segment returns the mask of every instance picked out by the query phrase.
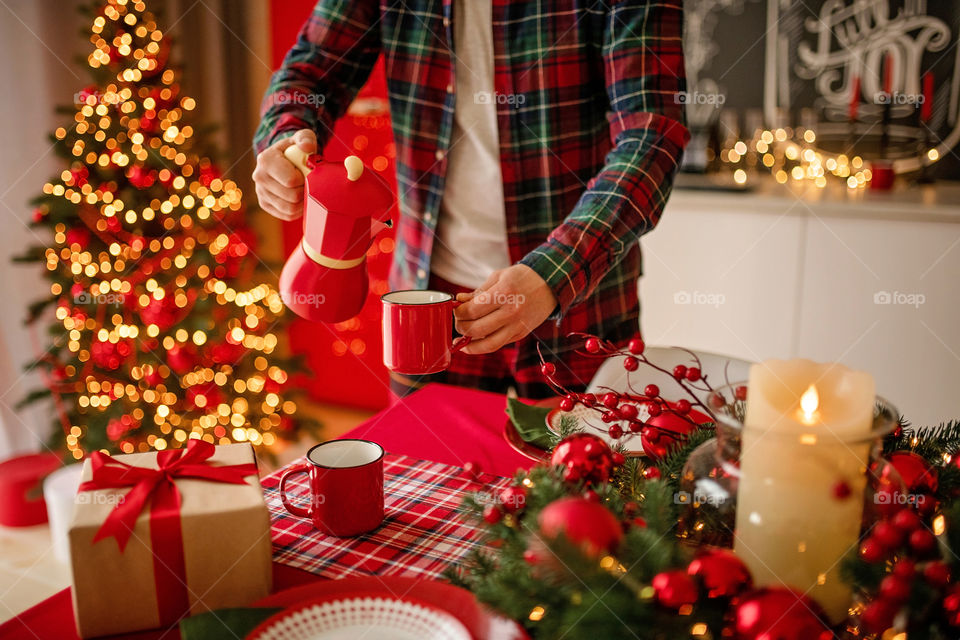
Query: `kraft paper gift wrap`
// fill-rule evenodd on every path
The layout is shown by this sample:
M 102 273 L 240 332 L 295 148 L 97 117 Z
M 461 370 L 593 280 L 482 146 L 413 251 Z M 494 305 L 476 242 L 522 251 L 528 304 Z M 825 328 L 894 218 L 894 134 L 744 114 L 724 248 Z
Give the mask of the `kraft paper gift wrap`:
M 269 594 L 271 579 L 271 548 L 269 515 L 256 473 L 242 479 L 240 484 L 190 478 L 175 478 L 173 482 L 180 494 L 180 519 L 185 587 L 179 580 L 173 579 L 174 587 L 186 590 L 186 616 L 225 607 L 243 606 Z M 151 498 L 140 512 L 124 550 L 113 536 L 93 541 L 110 512 L 132 488 L 128 486 L 78 492 L 69 532 L 75 614 L 79 636 L 83 638 L 160 627 L 177 621 L 162 620 L 157 591 L 154 550 L 176 542 L 176 536 L 168 536 L 156 546 L 151 538 Z M 199 443 L 212 449 L 214 453 L 202 463 L 212 467 L 227 465 L 256 465 L 251 444 L 237 444 L 215 446 Z M 158 468 L 157 452 L 113 456 L 114 460 L 136 467 Z M 91 481 L 94 467 L 89 458 L 84 463 L 81 482 Z

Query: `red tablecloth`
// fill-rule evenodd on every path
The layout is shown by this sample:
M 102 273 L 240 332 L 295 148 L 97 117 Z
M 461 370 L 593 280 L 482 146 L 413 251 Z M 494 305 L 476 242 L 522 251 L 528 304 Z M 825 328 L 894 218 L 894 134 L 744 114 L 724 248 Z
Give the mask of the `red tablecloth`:
M 528 468 L 533 462 L 511 448 L 503 437 L 505 398 L 501 395 L 441 385 L 429 385 L 374 416 L 344 436 L 360 437 L 378 441 L 389 452 L 458 465 L 474 460 L 484 471 L 510 477 L 518 467 Z M 65 589 L 0 626 L 0 638 L 7 640 L 72 640 L 76 638 L 70 590 Z M 309 573 L 274 563 L 273 570 L 275 591 L 315 581 L 318 577 Z M 179 638 L 178 630 L 172 629 L 119 636 L 138 640 Z

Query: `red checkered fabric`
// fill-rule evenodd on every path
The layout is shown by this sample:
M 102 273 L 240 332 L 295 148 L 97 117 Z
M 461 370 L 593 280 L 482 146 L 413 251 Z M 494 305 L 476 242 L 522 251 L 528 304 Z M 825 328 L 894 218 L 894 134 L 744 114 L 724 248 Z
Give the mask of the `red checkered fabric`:
M 355 575 L 390 575 L 434 579 L 480 544 L 480 528 L 466 518 L 461 503 L 466 494 L 478 491 L 498 492 L 509 483 L 509 479 L 485 474 L 485 484 L 471 481 L 462 468 L 405 456 L 388 454 L 384 461 L 385 485 L 385 520 L 379 529 L 361 536 L 343 539 L 317 532 L 308 520 L 289 514 L 282 505 L 279 492 L 281 470 L 262 479 L 265 498 L 270 511 L 274 561 L 332 579 Z M 308 491 L 307 474 L 297 474 L 288 483 L 288 494 L 305 502 Z

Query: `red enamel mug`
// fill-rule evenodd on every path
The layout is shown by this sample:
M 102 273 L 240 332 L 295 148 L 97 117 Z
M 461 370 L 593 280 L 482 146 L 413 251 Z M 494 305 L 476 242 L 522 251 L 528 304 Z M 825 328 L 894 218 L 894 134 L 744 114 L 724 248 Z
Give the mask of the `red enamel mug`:
M 358 535 L 375 529 L 382 523 L 384 516 L 384 474 L 383 467 L 384 449 L 372 441 L 357 439 L 341 439 L 328 441 L 314 446 L 307 452 L 307 463 L 293 466 L 281 476 L 279 491 L 282 502 L 287 511 L 294 515 L 311 519 L 314 527 L 321 532 L 341 537 Z M 287 482 L 294 474 L 305 473 L 309 474 L 310 504 L 306 509 L 292 504 L 287 496 Z
M 383 359 L 386 367 L 396 373 L 406 375 L 425 375 L 441 372 L 451 365 L 452 354 L 469 343 L 470 337 L 462 337 L 452 340 L 453 326 L 453 311 L 459 304 L 451 294 L 429 290 L 401 290 L 387 293 L 381 297 L 383 308 Z

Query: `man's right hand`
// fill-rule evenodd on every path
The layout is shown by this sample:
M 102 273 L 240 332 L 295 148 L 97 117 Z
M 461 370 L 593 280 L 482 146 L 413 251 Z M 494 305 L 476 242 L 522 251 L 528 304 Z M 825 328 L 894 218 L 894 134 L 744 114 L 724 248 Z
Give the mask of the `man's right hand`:
M 303 195 L 304 175 L 283 155 L 283 151 L 295 143 L 304 153 L 313 154 L 317 152 L 317 141 L 314 131 L 302 128 L 293 135 L 276 142 L 262 152 L 257 157 L 257 164 L 252 176 L 255 182 L 257 198 L 262 209 L 268 213 L 282 220 L 295 220 L 303 214 Z

